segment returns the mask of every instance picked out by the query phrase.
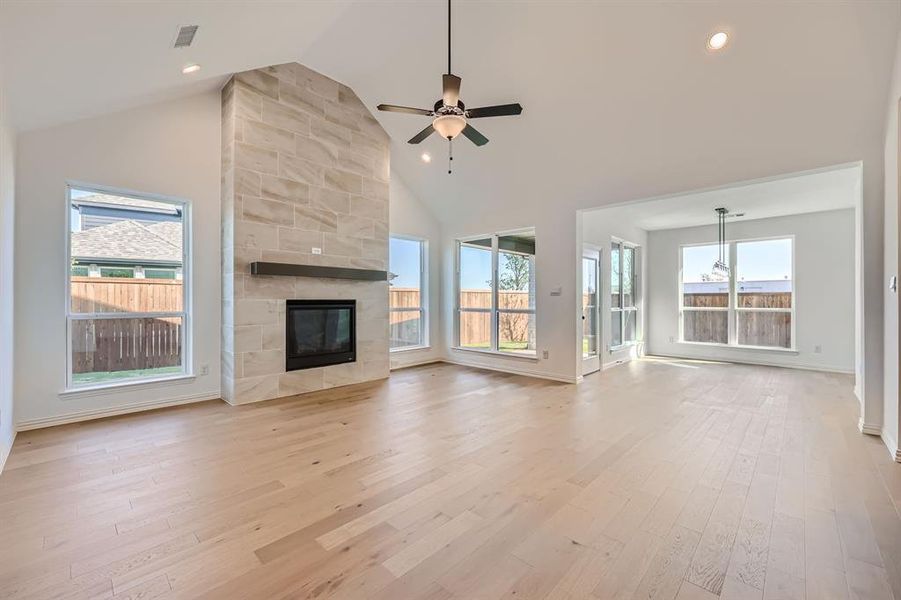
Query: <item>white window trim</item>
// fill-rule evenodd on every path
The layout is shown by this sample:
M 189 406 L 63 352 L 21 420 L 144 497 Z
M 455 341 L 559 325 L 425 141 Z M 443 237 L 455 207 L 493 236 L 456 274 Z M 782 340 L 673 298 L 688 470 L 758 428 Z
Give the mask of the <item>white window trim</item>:
M 401 308 L 397 309 L 391 308 L 389 303 L 389 312 L 411 312 L 415 310 L 419 310 L 420 330 L 420 344 L 412 346 L 401 346 L 389 349 L 389 353 L 405 352 L 430 349 L 429 330 L 430 311 L 428 310 L 429 302 L 429 271 L 428 267 L 429 253 L 428 239 L 415 236 L 400 234 L 390 234 L 388 239 L 393 238 L 420 243 L 420 305 L 418 309 L 410 308 Z M 389 258 L 389 270 L 390 268 L 390 256 Z
M 727 307 L 718 307 L 702 308 L 682 306 L 683 300 L 683 248 L 716 245 L 715 241 L 679 245 L 679 262 L 677 303 L 678 309 L 678 344 L 716 347 L 758 351 L 797 354 L 796 325 L 796 295 L 797 281 L 795 243 L 795 234 L 737 239 L 726 241 L 729 251 L 729 295 Z M 773 308 L 738 308 L 737 303 L 737 282 L 734 276 L 737 265 L 737 245 L 742 243 L 791 239 L 791 278 L 792 284 L 791 309 Z M 775 346 L 766 346 L 739 344 L 737 338 L 737 315 L 741 312 L 778 312 L 791 314 L 791 346 L 787 348 Z M 691 341 L 684 340 L 684 319 L 682 313 L 686 311 L 718 311 L 727 312 L 728 343 Z
M 192 281 L 193 263 L 191 218 L 192 214 L 191 203 L 185 199 L 69 180 L 65 187 L 65 214 L 64 225 L 65 253 L 63 267 L 65 285 L 64 308 L 66 319 L 66 364 L 65 387 L 60 393 L 60 397 L 76 397 L 73 392 L 130 387 L 137 384 L 174 381 L 194 377 L 192 345 L 192 322 L 193 306 Z M 177 205 L 182 208 L 183 262 L 183 311 L 136 313 L 72 313 L 71 307 L 71 192 L 73 188 L 79 190 L 153 201 Z M 72 369 L 72 322 L 76 320 L 140 318 L 144 317 L 154 318 L 163 317 L 180 317 L 182 321 L 181 333 L 182 363 L 180 372 L 148 377 L 138 377 L 98 384 L 74 384 Z
M 615 244 L 620 246 L 619 285 L 620 307 L 610 306 L 611 317 L 614 313 L 620 313 L 620 336 L 623 337 L 625 332 L 625 313 L 634 312 L 636 339 L 629 341 L 623 341 L 615 346 L 612 342 L 612 326 L 610 333 L 610 341 L 607 352 L 612 353 L 635 346 L 640 343 L 638 336 L 639 332 L 639 313 L 641 281 L 640 273 L 641 255 L 641 246 L 617 237 L 611 236 L 611 246 Z M 623 248 L 633 248 L 633 287 L 632 291 L 633 305 L 628 307 L 622 306 L 624 298 L 623 275 Z M 612 249 L 610 253 L 612 259 Z
M 535 309 L 498 309 L 498 291 L 497 281 L 499 257 L 499 237 L 515 235 L 532 235 L 537 237 L 535 227 L 530 227 L 479 235 L 475 235 L 459 238 L 455 241 L 454 298 L 454 341 L 453 350 L 477 353 L 529 361 L 537 361 L 538 351 L 537 324 L 537 291 Z M 491 238 L 491 255 L 492 299 L 490 308 L 464 308 L 460 306 L 461 283 L 460 278 L 460 258 L 462 245 L 477 240 L 481 240 Z M 498 325 L 500 313 L 519 314 L 531 314 L 536 321 L 536 349 L 534 353 L 525 353 L 505 352 L 498 349 Z M 462 346 L 460 342 L 460 317 L 462 312 L 485 313 L 490 313 L 490 345 L 487 349 L 467 347 Z M 535 271 L 536 289 L 537 287 L 537 267 Z

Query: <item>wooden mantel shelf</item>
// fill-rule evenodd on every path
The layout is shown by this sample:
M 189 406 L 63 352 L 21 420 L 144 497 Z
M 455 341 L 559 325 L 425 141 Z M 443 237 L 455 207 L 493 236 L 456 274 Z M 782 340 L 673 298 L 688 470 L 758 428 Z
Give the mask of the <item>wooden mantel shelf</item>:
M 251 262 L 251 275 L 288 276 L 345 279 L 365 281 L 387 281 L 387 272 L 378 270 L 320 266 L 270 262 Z

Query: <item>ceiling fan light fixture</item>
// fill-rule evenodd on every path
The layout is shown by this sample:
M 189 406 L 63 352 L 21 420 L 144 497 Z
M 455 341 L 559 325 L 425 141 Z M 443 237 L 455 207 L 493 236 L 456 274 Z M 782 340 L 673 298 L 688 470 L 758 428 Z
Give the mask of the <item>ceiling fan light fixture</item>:
M 459 115 L 442 115 L 435 118 L 432 124 L 433 128 L 445 139 L 454 139 L 464 130 L 467 125 L 466 119 Z

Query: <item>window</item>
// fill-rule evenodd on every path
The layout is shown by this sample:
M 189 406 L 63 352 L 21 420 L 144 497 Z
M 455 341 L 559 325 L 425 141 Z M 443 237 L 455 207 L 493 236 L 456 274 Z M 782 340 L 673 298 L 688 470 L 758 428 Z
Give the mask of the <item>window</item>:
M 610 300 L 611 338 L 611 348 L 635 343 L 637 339 L 637 330 L 638 314 L 637 299 L 638 291 L 637 268 L 638 247 L 625 241 L 614 240 L 611 244 L 611 296 Z
M 789 238 L 730 242 L 726 249 L 726 262 L 731 266 L 727 275 L 713 274 L 712 265 L 719 255 L 718 245 L 685 246 L 681 250 L 681 309 L 682 341 L 754 347 L 790 349 L 794 347 L 793 332 L 794 313 L 793 290 L 793 240 Z
M 135 269 L 132 267 L 100 267 L 100 276 L 103 277 L 126 278 L 135 278 Z
M 391 350 L 417 348 L 427 346 L 426 283 L 427 250 L 425 241 L 411 238 L 391 236 L 389 244 L 389 310 L 390 314 L 389 327 L 389 346 Z
M 736 344 L 741 345 L 767 347 L 792 348 L 793 296 L 793 251 L 791 239 L 739 242 L 735 244 L 736 263 L 735 268 L 736 306 Z
M 458 290 L 457 325 L 458 347 L 529 356 L 536 355 L 536 316 L 535 237 L 532 231 L 486 237 L 458 242 L 458 260 L 457 283 Z
M 728 344 L 728 325 L 730 305 L 729 280 L 713 271 L 712 266 L 719 257 L 719 246 L 713 245 L 682 247 L 682 340 L 688 342 L 715 343 Z M 729 248 L 727 248 L 725 262 L 729 264 Z
M 187 264 L 188 205 L 182 201 L 129 195 L 78 187 L 68 187 L 69 220 L 68 261 L 70 265 L 67 310 L 68 352 L 67 387 L 71 388 L 155 379 L 188 373 L 189 314 L 186 308 L 187 291 L 182 276 Z M 88 218 L 101 213 L 106 217 L 102 220 Z

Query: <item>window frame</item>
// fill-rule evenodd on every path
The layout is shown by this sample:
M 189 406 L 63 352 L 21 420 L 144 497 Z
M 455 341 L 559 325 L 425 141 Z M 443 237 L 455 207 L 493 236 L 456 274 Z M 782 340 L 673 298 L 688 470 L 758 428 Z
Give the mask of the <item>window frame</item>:
M 500 309 L 498 300 L 499 296 L 498 281 L 499 257 L 499 238 L 517 235 L 531 235 L 537 239 L 536 227 L 529 227 L 486 234 L 467 236 L 455 240 L 454 299 L 454 350 L 459 350 L 534 361 L 538 361 L 537 308 L 538 299 L 537 288 L 538 275 L 537 264 L 537 249 L 533 262 L 535 286 L 535 307 L 523 309 Z M 491 238 L 491 306 L 487 308 L 464 308 L 460 306 L 461 286 L 461 248 L 469 242 Z M 499 349 L 499 337 L 498 328 L 501 313 L 508 314 L 530 314 L 535 321 L 535 353 L 522 353 L 503 351 Z M 488 349 L 475 348 L 462 346 L 460 339 L 460 318 L 462 312 L 479 313 L 488 313 L 490 317 L 490 343 Z M 482 249 L 489 250 L 483 246 L 477 246 Z
M 194 377 L 192 338 L 193 295 L 192 290 L 193 257 L 192 246 L 192 204 L 186 199 L 70 180 L 65 184 L 64 254 L 63 269 L 65 285 L 64 302 L 64 312 L 66 324 L 66 367 L 64 395 L 76 392 L 133 386 L 133 385 L 168 381 Z M 71 258 L 72 190 L 112 195 L 176 205 L 182 209 L 182 311 L 146 312 L 76 313 L 72 311 L 71 284 Z M 73 381 L 73 339 L 72 330 L 73 320 L 136 319 L 141 318 L 181 318 L 180 342 L 182 350 L 181 371 L 157 376 L 135 377 L 110 382 L 77 384 Z
M 429 312 L 428 307 L 429 303 L 428 282 L 428 240 L 420 237 L 402 234 L 389 234 L 389 251 L 391 238 L 419 243 L 420 250 L 420 269 L 419 274 L 420 304 L 419 309 L 407 307 L 393 309 L 390 304 L 390 285 L 389 289 L 389 317 L 391 312 L 410 312 L 418 310 L 419 314 L 420 339 L 418 345 L 410 346 L 402 346 L 391 348 L 389 335 L 389 353 L 430 349 L 429 332 Z M 388 265 L 390 273 L 390 251 Z M 390 317 L 389 319 L 389 332 L 390 330 Z
M 735 239 L 726 241 L 729 257 L 728 303 L 726 307 L 714 307 L 700 308 L 683 306 L 684 299 L 683 264 L 683 249 L 688 247 L 711 246 L 717 245 L 717 241 L 685 244 L 680 244 L 678 252 L 678 343 L 683 344 L 732 348 L 772 352 L 797 353 L 796 327 L 796 304 L 797 276 L 796 269 L 795 234 L 783 235 Z M 736 277 L 738 262 L 738 244 L 770 241 L 789 240 L 791 244 L 791 307 L 787 309 L 779 308 L 742 308 L 738 306 L 738 283 Z M 747 313 L 758 312 L 790 313 L 791 317 L 790 335 L 791 343 L 789 347 L 752 345 L 738 343 L 738 315 L 741 311 Z M 684 337 L 684 310 L 695 311 L 716 311 L 727 312 L 727 343 L 716 342 L 686 341 Z
M 639 334 L 639 319 L 641 280 L 640 274 L 641 254 L 641 246 L 637 244 L 611 235 L 610 252 L 611 261 L 610 270 L 612 275 L 613 246 L 619 246 L 619 263 L 618 269 L 619 277 L 619 306 L 614 307 L 612 301 L 612 287 L 607 299 L 610 303 L 609 310 L 611 319 L 608 346 L 608 352 L 612 353 L 618 350 L 634 346 L 640 343 Z M 630 306 L 625 306 L 625 293 L 623 272 L 624 252 L 625 247 L 633 250 L 632 269 L 632 287 L 631 294 L 632 302 Z M 627 313 L 632 313 L 635 324 L 635 339 L 628 341 L 624 339 Z M 620 316 L 620 344 L 614 344 L 612 339 L 613 333 L 612 318 L 617 312 Z

